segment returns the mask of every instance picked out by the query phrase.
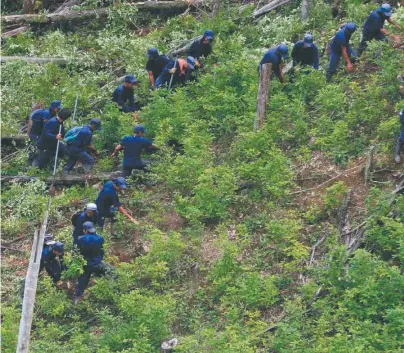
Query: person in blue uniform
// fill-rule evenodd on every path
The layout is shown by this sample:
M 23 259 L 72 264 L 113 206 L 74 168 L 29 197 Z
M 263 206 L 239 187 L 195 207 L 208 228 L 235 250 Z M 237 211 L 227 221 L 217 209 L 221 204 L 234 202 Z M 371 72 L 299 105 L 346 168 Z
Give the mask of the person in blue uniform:
M 74 167 L 77 161 L 81 162 L 85 171 L 86 172 L 90 172 L 93 167 L 94 163 L 94 159 L 87 151 L 91 151 L 96 154 L 99 152 L 97 150 L 92 144 L 93 131 L 101 131 L 101 121 L 97 118 L 93 118 L 89 124 L 83 127 L 73 141 L 67 142 L 67 154 L 69 157 L 66 165 L 64 169 L 64 175 L 69 174 Z
M 394 158 L 396 163 L 401 163 L 401 156 L 400 158 L 401 149 L 404 144 L 404 107 L 399 114 L 399 116 L 401 124 L 401 129 L 400 134 L 397 140 L 395 151 L 395 158 Z
M 369 16 L 365 22 L 362 31 L 362 39 L 357 50 L 357 51 L 359 57 L 367 47 L 369 41 L 374 39 L 380 41 L 385 40 L 387 35 L 389 35 L 388 31 L 384 27 L 385 21 L 389 22 L 399 30 L 401 30 L 401 27 L 391 20 L 392 10 L 389 4 L 385 3 L 375 11 L 371 12 Z
M 147 54 L 148 60 L 146 64 L 146 70 L 148 73 L 149 80 L 150 86 L 153 90 L 154 89 L 154 85 L 156 80 L 161 73 L 164 67 L 168 64 L 170 60 L 167 56 L 159 54 L 157 49 L 155 48 L 152 48 L 148 49 Z
M 288 48 L 285 43 L 281 43 L 281 44 L 270 49 L 266 52 L 258 66 L 258 71 L 261 72 L 262 65 L 268 63 L 272 63 L 272 71 L 279 79 L 282 84 L 285 84 L 285 80 L 282 71 L 282 59 L 288 59 Z
M 66 269 L 63 262 L 64 248 L 64 244 L 60 242 L 53 242 L 49 245 L 45 245 L 42 254 L 40 262 L 40 268 L 39 272 L 41 272 L 44 268 L 53 281 L 55 283 L 59 282 L 61 277 L 62 271 Z
M 141 159 L 141 153 L 145 150 L 152 148 L 153 149 L 160 149 L 149 140 L 144 137 L 145 129 L 143 125 L 139 124 L 134 127 L 134 132 L 133 136 L 128 136 L 124 137 L 116 147 L 112 155 L 112 158 L 116 156 L 120 150 L 123 150 L 124 155 L 123 162 L 123 177 L 127 177 L 131 175 L 133 169 L 144 170 L 148 164 L 148 162 Z
M 29 119 L 27 133 L 31 142 L 32 148 L 30 148 L 29 153 L 28 160 L 30 166 L 34 160 L 37 156 L 37 152 L 36 144 L 40 136 L 41 136 L 44 125 L 53 117 L 57 115 L 57 114 L 62 108 L 61 102 L 58 100 L 56 100 L 51 102 L 49 109 L 37 109 L 33 110 L 31 114 Z
M 65 134 L 64 123 L 71 115 L 71 111 L 68 109 L 62 109 L 56 116 L 52 118 L 46 123 L 44 127 L 41 135 L 37 142 L 37 146 L 39 150 L 39 155 L 34 161 L 33 165 L 43 169 L 47 166 L 48 162 L 55 157 L 58 141 L 59 139 L 59 157 L 62 157 L 66 155 L 66 147 L 61 141 Z
M 195 67 L 195 58 L 189 56 L 185 59 L 179 58 L 181 59 L 172 60 L 164 67 L 161 73 L 158 77 L 155 82 L 155 88 L 159 88 L 165 86 L 172 88 L 177 85 L 184 85 L 190 78 L 190 73 Z M 170 87 L 170 81 L 172 86 Z
M 326 73 L 326 81 L 330 82 L 333 75 L 336 73 L 339 66 L 341 57 L 343 57 L 346 62 L 346 69 L 349 73 L 353 68 L 352 62 L 356 62 L 357 55 L 349 43 L 352 35 L 356 31 L 357 25 L 351 22 L 346 24 L 338 31 L 334 37 L 331 42 L 330 49 L 330 61 L 328 69 Z
M 202 38 L 194 41 L 189 48 L 187 52 L 187 56 L 192 57 L 196 59 L 195 64 L 196 67 L 200 67 L 201 65 L 199 61 L 200 57 L 205 57 L 205 58 L 212 53 L 212 43 L 214 39 L 214 32 L 211 30 L 206 30 L 204 33 Z
M 77 245 L 78 238 L 83 234 L 83 224 L 88 221 L 94 224 L 98 223 L 99 219 L 99 214 L 97 209 L 97 205 L 94 203 L 88 203 L 83 211 L 80 211 L 73 215 L 72 219 L 72 223 L 74 227 L 73 234 L 72 233 L 73 241 L 73 245 Z
M 86 263 L 83 267 L 84 272 L 80 276 L 78 280 L 75 293 L 74 304 L 76 304 L 80 301 L 92 275 L 99 276 L 105 275 L 106 271 L 103 261 L 104 253 L 103 244 L 104 246 L 104 238 L 100 235 L 96 234 L 96 231 L 92 222 L 85 222 L 83 225 L 83 231 L 84 235 L 80 236 L 77 242 L 77 246 L 80 253 L 83 257 Z
M 121 111 L 127 113 L 133 113 L 138 110 L 134 97 L 134 87 L 138 82 L 134 75 L 129 75 L 125 76 L 124 83 L 115 89 L 112 95 L 112 101 L 116 103 Z
M 302 66 L 311 66 L 317 71 L 319 67 L 319 55 L 317 46 L 313 43 L 315 38 L 310 34 L 308 33 L 304 35 L 304 39 L 297 42 L 295 44 L 292 51 L 293 67 L 299 64 Z
M 99 218 L 98 223 L 100 227 L 104 227 L 105 222 L 105 218 L 111 218 L 111 233 L 114 234 L 115 213 L 118 211 L 121 213 L 135 224 L 139 224 L 126 210 L 121 203 L 119 199 L 118 192 L 120 192 L 127 187 L 126 181 L 124 177 L 119 177 L 111 181 L 105 183 L 96 200 L 97 209 L 99 213 Z

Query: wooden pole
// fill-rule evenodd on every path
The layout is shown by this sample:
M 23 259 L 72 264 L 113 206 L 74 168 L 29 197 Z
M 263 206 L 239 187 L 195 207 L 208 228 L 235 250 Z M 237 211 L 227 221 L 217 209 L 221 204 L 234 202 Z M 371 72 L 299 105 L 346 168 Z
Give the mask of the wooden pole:
M 24 14 L 29 14 L 33 13 L 35 4 L 35 0 L 24 0 L 23 3 L 23 10 Z
M 219 12 L 220 8 L 220 0 L 215 0 L 214 3 L 212 14 L 212 16 L 213 18 L 217 16 Z
M 39 273 L 41 256 L 45 233 L 42 226 L 38 237 L 38 230 L 35 231 L 31 254 L 30 261 L 26 277 L 25 283 L 22 313 L 19 330 L 17 348 L 16 353 L 27 353 L 29 348 L 30 335 L 35 301 L 38 277 Z
M 254 122 L 254 132 L 262 128 L 264 124 L 269 98 L 269 94 L 270 78 L 272 70 L 272 63 L 262 64 L 260 75 L 260 79 L 258 91 L 257 104 L 257 111 L 256 118 Z
M 309 5 L 309 0 L 302 0 L 301 11 L 301 20 L 304 22 L 308 20 L 309 16 L 309 9 L 310 3 Z

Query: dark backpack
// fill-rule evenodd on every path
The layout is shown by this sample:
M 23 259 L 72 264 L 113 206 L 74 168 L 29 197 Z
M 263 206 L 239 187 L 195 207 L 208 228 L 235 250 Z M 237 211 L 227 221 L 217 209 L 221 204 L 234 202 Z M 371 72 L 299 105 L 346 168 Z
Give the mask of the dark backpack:
M 75 228 L 76 225 L 76 221 L 77 223 L 78 218 L 82 212 L 83 211 L 79 211 L 77 212 L 72 216 L 71 220 L 72 224 Z
M 55 243 L 55 239 L 53 235 L 49 234 L 45 234 L 43 246 L 44 248 L 54 244 Z
M 77 139 L 77 137 L 83 128 L 83 126 L 76 126 L 78 127 L 74 127 L 67 132 L 64 138 L 64 141 L 69 144 Z

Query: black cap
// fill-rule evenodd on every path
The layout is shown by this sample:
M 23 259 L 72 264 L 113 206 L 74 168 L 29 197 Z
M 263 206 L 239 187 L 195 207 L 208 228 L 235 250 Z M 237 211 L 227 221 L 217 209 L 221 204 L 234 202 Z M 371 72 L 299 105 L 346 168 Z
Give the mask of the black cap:
M 71 113 L 70 109 L 65 108 L 60 111 L 59 111 L 57 115 L 63 120 L 67 120 L 71 115 Z

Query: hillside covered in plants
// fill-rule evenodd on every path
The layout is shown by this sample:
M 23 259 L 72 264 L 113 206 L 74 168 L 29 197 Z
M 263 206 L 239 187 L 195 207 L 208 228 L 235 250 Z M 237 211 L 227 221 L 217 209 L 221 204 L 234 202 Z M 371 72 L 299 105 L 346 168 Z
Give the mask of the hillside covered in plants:
M 291 1 L 256 19 L 252 15 L 258 3 L 222 2 L 216 16 L 212 16 L 213 2 L 199 3 L 183 13 L 170 16 L 142 12 L 126 2 L 90 0 L 75 2 L 75 11 L 109 7 L 106 16 L 73 23 L 34 23 L 20 34 L 2 39 L 1 56 L 65 58 L 65 65 L 12 60 L 1 65 L 1 136 L 22 135 L 33 104 L 43 102 L 46 108 L 56 98 L 72 111 L 78 94 L 77 124 L 84 124 L 93 118 L 100 118 L 104 128 L 95 134 L 94 145 L 100 151 L 92 174 L 100 175 L 121 170 L 122 157 L 115 159 L 110 155 L 123 136 L 131 135 L 134 123 L 131 114 L 121 113 L 110 98 L 120 76 L 132 73 L 140 81 L 134 92 L 141 107 L 138 119 L 147 128 L 146 136 L 165 149 L 151 154 L 151 173 L 136 175 L 120 199 L 140 223 L 136 226 L 119 214 L 117 235 L 112 237 L 107 226 L 101 234 L 105 237 L 105 261 L 116 267 L 116 275 L 92 279 L 82 302 L 73 306 L 74 285 L 82 269 L 83 259 L 72 248 L 72 215 L 96 198 L 103 181 L 57 186 L 52 199 L 48 231 L 65 244 L 65 260 L 69 269 L 63 272 L 63 286 L 56 287 L 44 270 L 40 275 L 29 351 L 37 353 L 113 353 L 159 353 L 162 341 L 177 337 L 176 353 L 398 353 L 404 350 L 404 223 L 403 166 L 394 162 L 393 150 L 401 128 L 397 113 L 403 109 L 404 88 L 397 77 L 404 72 L 403 48 L 392 43 L 372 41 L 350 74 L 341 67 L 330 84 L 324 79 L 329 60 L 324 47 L 342 24 L 353 21 L 358 27 L 351 40 L 354 48 L 358 47 L 362 24 L 378 4 L 359 0 L 339 0 L 337 15 L 331 1 L 309 0 L 309 18 L 301 21 L 301 1 Z M 21 309 L 20 284 L 26 273 L 34 231 L 42 221 L 47 202 L 49 171 L 27 166 L 26 146 L 3 145 L 1 176 L 33 176 L 31 182 L 2 182 L 1 212 L 2 256 L 2 353 L 15 352 Z M 254 132 L 258 87 L 258 63 L 269 48 L 284 42 L 291 47 L 310 31 L 320 51 L 320 68 L 309 73 L 296 72 L 292 81 L 287 73 L 285 86 L 276 77 L 271 80 L 267 115 L 263 128 Z M 155 47 L 165 54 L 202 34 L 207 29 L 214 30 L 213 52 L 204 62 L 196 80 L 174 90 L 150 90 L 145 65 L 147 48 Z M 392 19 L 404 28 L 404 8 L 395 3 Z M 21 11 L 12 1 L 2 3 L 3 16 Z M 56 174 L 59 178 L 66 161 L 61 161 Z M 388 30 L 398 35 L 399 31 L 387 24 Z M 38 0 L 36 12 L 44 12 Z

